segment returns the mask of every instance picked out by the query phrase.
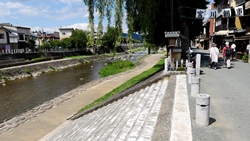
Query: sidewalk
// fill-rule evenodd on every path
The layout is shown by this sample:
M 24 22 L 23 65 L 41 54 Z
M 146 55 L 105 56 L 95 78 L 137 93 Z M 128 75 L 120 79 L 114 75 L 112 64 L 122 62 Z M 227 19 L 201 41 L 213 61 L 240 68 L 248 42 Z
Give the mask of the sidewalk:
M 66 122 L 66 119 L 74 114 L 81 108 L 89 104 L 98 98 L 102 96 L 125 82 L 135 76 L 149 69 L 155 65 L 163 56 L 163 54 L 153 54 L 146 58 L 145 59 L 146 64 L 142 67 L 134 69 L 134 70 L 124 74 L 100 83 L 82 92 L 76 96 L 62 103 L 56 107 L 49 110 L 45 112 L 17 127 L 11 130 L 0 135 L 0 141 L 34 141 L 38 140 L 52 131 L 59 126 Z
M 196 99 L 190 95 L 190 84 L 188 84 L 189 100 L 192 129 L 193 140 L 196 141 L 249 141 L 250 137 L 249 131 L 250 127 L 250 119 L 249 121 L 250 114 L 249 110 L 250 104 L 249 86 L 250 82 L 250 63 L 245 63 L 239 59 L 231 61 L 232 69 L 222 68 L 223 62 L 222 58 L 219 61 L 218 69 L 216 70 L 209 68 L 209 50 L 194 49 L 194 53 L 199 53 L 202 57 L 201 66 L 201 70 L 204 72 L 199 76 L 201 80 L 200 85 L 200 93 L 210 94 L 210 125 L 206 127 L 201 126 L 196 124 L 195 117 L 195 113 Z

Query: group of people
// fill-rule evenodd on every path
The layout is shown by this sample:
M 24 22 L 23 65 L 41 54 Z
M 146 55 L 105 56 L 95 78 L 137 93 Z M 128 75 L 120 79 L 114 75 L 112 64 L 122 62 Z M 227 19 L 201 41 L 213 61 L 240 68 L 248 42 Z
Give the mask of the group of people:
M 231 68 L 230 65 L 230 60 L 233 60 L 236 54 L 236 46 L 234 42 L 230 47 L 229 42 L 226 42 L 225 45 L 222 50 L 222 54 L 224 61 L 224 67 L 229 69 Z M 210 68 L 214 68 L 215 70 L 217 69 L 217 65 L 219 57 L 219 49 L 218 49 L 216 44 L 214 43 L 212 43 L 212 45 L 210 49 Z

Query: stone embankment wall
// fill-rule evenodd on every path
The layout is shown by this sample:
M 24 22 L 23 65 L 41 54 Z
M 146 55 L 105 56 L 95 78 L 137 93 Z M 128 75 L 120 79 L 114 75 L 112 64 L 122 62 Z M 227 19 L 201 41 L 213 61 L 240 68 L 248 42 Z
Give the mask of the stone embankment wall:
M 43 62 L 31 64 L 20 66 L 6 68 L 0 69 L 0 83 L 4 85 L 5 85 L 6 82 L 9 81 L 21 78 L 33 76 L 35 77 L 39 76 L 43 73 L 45 73 L 51 71 L 55 71 L 70 67 L 93 61 L 104 60 L 111 60 L 112 58 L 112 57 L 104 55 L 100 55 L 102 56 L 97 56 L 84 58 L 74 59 L 66 59 L 54 60 Z M 121 56 L 118 56 L 113 59 L 121 59 Z

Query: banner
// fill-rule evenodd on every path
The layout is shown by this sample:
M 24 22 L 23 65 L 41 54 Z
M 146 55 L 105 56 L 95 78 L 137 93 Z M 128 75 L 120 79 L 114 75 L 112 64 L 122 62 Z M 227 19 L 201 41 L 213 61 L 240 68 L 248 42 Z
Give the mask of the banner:
M 202 19 L 206 18 L 204 19 L 210 19 L 217 18 L 218 16 L 218 10 L 202 9 L 196 9 L 196 18 Z M 244 16 L 244 9 L 243 5 L 235 7 L 234 6 L 235 13 L 236 18 L 238 16 Z M 230 18 L 232 16 L 231 9 L 232 8 L 224 8 L 226 9 L 222 9 L 222 18 Z
M 234 8 L 235 10 L 235 16 L 244 16 L 244 11 L 243 6 L 239 6 Z
M 196 9 L 196 18 L 200 18 L 201 19 L 205 17 L 205 15 L 206 9 Z
M 210 19 L 217 18 L 218 14 L 218 11 L 216 10 L 209 10 L 210 16 L 209 17 Z
M 225 8 L 227 9 L 222 9 L 222 16 L 223 18 L 227 18 L 231 17 L 231 9 L 229 8 Z

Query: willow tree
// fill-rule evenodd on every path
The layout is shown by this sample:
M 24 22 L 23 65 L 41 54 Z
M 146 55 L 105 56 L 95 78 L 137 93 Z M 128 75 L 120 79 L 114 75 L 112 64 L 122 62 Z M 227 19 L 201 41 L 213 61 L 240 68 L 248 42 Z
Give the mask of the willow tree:
M 164 32 L 170 30 L 170 23 L 171 7 L 170 3 L 173 1 L 173 18 L 174 16 L 173 23 L 174 27 L 173 30 L 177 30 L 184 33 L 189 34 L 189 32 L 182 32 L 187 30 L 192 30 L 191 34 L 195 34 L 200 32 L 199 26 L 195 26 L 191 29 L 187 28 L 194 23 L 198 23 L 198 25 L 202 26 L 202 20 L 198 20 L 182 19 L 183 15 L 188 14 L 193 17 L 195 16 L 195 10 L 188 10 L 188 13 L 180 8 L 184 6 L 195 8 L 206 8 L 207 1 L 205 0 L 170 0 L 84 0 L 84 3 L 88 6 L 89 10 L 89 21 L 91 32 L 92 39 L 94 34 L 94 10 L 98 11 L 99 14 L 98 33 L 103 29 L 102 22 L 104 17 L 106 16 L 108 23 L 109 28 L 111 24 L 112 15 L 114 20 L 114 25 L 116 29 L 116 46 L 120 44 L 122 34 L 122 30 L 123 18 L 126 18 L 126 21 L 128 29 L 128 39 L 131 46 L 132 42 L 132 32 L 139 32 L 140 34 L 144 34 L 147 44 L 161 44 L 165 42 L 164 36 Z M 191 35 L 186 35 L 184 36 L 188 37 Z M 189 14 L 192 13 L 193 15 Z

